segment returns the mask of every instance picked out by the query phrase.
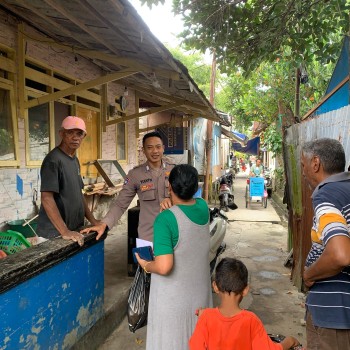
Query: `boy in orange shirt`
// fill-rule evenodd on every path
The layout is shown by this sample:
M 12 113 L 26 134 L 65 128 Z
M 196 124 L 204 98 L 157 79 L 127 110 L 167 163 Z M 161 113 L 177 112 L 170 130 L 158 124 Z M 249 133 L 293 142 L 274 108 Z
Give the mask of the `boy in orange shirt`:
M 249 311 L 241 309 L 239 305 L 243 298 L 249 292 L 248 279 L 248 272 L 246 267 L 241 261 L 231 258 L 225 258 L 217 265 L 213 287 L 215 292 L 219 295 L 221 303 L 218 308 L 209 308 L 200 311 L 200 315 L 194 332 L 189 342 L 190 350 L 274 350 L 303 349 L 297 339 L 291 337 L 287 337 L 280 343 L 273 342 L 268 335 L 260 319 L 253 313 Z

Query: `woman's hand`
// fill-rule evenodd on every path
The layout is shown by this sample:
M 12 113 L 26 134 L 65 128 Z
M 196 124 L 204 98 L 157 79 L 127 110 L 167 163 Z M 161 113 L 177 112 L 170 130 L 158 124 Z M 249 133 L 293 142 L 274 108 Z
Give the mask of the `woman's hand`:
M 141 258 L 138 253 L 135 253 L 135 256 L 138 262 L 142 269 L 143 267 L 143 270 L 145 265 L 148 261 Z
M 170 199 L 171 198 L 165 198 L 160 204 L 160 212 L 161 212 L 172 207 L 172 203 Z
M 96 225 L 86 228 L 80 231 L 80 233 L 85 234 L 83 233 L 88 233 L 92 231 L 96 231 L 98 233 L 96 237 L 96 240 L 100 240 L 99 239 L 103 234 L 104 233 L 107 226 L 107 224 L 103 222 L 101 222 Z
M 168 254 L 156 256 L 154 260 L 150 261 L 145 260 L 141 258 L 140 258 L 139 254 L 135 253 L 135 256 L 139 264 L 146 272 L 151 273 L 155 273 L 161 275 L 167 275 L 172 272 L 171 271 L 173 267 L 174 260 L 173 259 L 173 254 Z

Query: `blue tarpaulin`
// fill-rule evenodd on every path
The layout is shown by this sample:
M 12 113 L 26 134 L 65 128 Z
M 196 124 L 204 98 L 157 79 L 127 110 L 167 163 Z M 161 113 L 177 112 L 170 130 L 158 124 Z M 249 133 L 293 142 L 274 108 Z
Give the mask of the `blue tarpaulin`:
M 237 142 L 233 142 L 232 146 L 233 150 L 243 153 L 246 153 L 254 155 L 259 155 L 260 137 L 256 137 L 248 141 L 246 146 L 242 146 L 241 144 Z
M 238 143 L 242 144 L 247 145 L 248 139 L 248 137 L 244 134 L 240 133 L 236 131 L 232 131 L 233 137 L 237 142 L 238 140 Z

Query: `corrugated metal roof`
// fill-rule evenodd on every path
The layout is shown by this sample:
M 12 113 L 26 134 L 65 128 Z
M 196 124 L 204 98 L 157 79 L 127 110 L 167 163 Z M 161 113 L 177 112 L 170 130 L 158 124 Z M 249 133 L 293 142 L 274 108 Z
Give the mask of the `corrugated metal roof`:
M 189 115 L 200 116 L 218 121 L 224 125 L 230 125 L 220 117 L 190 76 L 185 66 L 175 59 L 162 43 L 155 37 L 129 2 L 125 0 L 35 0 L 28 1 L 16 0 L 2 0 L 0 6 L 29 24 L 45 35 L 53 39 L 56 44 L 61 44 L 65 49 L 88 58 L 108 72 L 115 72 L 127 68 L 138 71 L 138 73 L 124 78 L 118 82 L 140 92 L 142 99 L 147 100 L 159 105 L 163 105 L 184 101 L 178 109 Z

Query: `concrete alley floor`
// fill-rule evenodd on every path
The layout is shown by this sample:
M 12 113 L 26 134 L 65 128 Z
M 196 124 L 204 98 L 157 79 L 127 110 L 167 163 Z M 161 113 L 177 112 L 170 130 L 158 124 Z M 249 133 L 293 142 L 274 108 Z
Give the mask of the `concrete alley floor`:
M 288 254 L 287 247 L 287 224 L 276 212 L 269 198 L 266 210 L 260 203 L 252 203 L 246 210 L 244 197 L 246 182 L 246 174 L 240 173 L 234 183 L 235 201 L 239 209 L 227 213 L 230 221 L 225 239 L 227 248 L 222 256 L 236 257 L 242 260 L 247 266 L 249 273 L 250 292 L 242 303 L 242 307 L 256 313 L 263 322 L 268 332 L 294 336 L 305 346 L 304 305 L 304 294 L 297 291 L 290 281 L 290 268 L 285 268 L 283 264 Z M 112 323 L 117 324 L 118 317 L 123 321 L 98 349 L 105 350 L 125 349 L 130 350 L 145 350 L 146 327 L 139 330 L 134 334 L 129 331 L 126 316 L 125 318 L 127 290 L 133 278 L 127 277 L 126 266 L 126 246 L 127 232 L 124 218 L 122 224 L 118 226 L 106 240 L 105 295 L 106 310 L 114 310 L 113 319 L 106 318 L 104 327 L 109 328 Z

